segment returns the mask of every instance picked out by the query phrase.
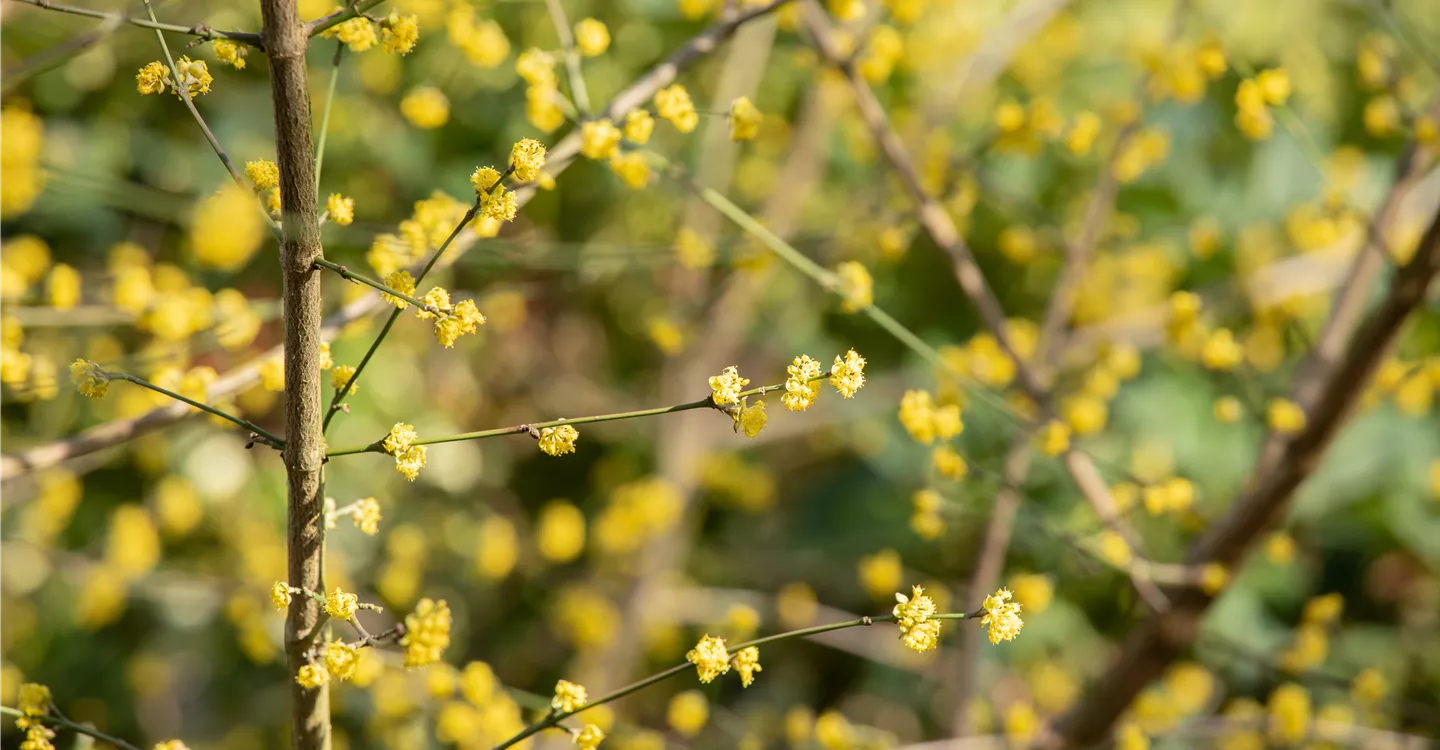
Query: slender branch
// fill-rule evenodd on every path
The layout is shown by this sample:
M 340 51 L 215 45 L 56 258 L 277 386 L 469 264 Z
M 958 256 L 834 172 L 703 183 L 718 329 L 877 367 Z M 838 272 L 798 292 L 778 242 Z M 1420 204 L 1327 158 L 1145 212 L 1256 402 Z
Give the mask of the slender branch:
M 336 91 L 342 57 L 346 46 L 344 42 L 337 41 L 335 53 L 332 60 L 332 66 L 328 84 L 326 98 L 322 115 L 315 158 L 315 171 L 317 198 L 319 194 L 322 169 L 327 143 L 329 122 Z
M 561 0 L 546 0 L 548 11 L 561 43 L 567 68 L 567 76 L 577 112 L 581 118 L 589 117 L 590 105 L 589 98 L 581 67 L 580 56 L 573 33 L 569 25 Z
M 125 750 L 142 750 L 136 745 L 113 736 L 87 725 L 78 723 L 64 717 L 52 714 L 47 714 L 38 718 L 42 721 L 66 728 L 81 734 L 109 743 Z M 0 714 L 17 717 L 22 717 L 26 715 L 17 709 L 6 706 L 0 706 Z
M 558 725 L 561 721 L 592 708 L 609 703 L 694 668 L 694 664 L 686 661 L 597 698 L 571 711 L 552 711 L 539 721 L 532 724 L 511 738 L 495 746 L 492 750 L 503 750 L 541 731 Z M 845 629 L 882 623 L 895 622 L 897 618 L 892 615 L 883 615 L 806 628 L 768 636 L 728 646 L 727 650 L 732 654 L 744 648 L 753 647 L 795 638 L 800 638 Z M 932 620 L 955 620 L 970 619 L 983 615 L 984 609 L 971 613 L 950 613 L 931 615 Z
M 412 305 L 433 315 L 442 316 L 450 314 L 453 308 L 441 308 L 399 291 L 383 283 L 352 271 L 344 265 L 321 258 L 315 261 L 317 266 L 334 271 L 343 278 L 350 281 L 354 281 L 403 300 Z
M 207 40 L 222 38 L 246 44 L 263 51 L 264 46 L 260 35 L 255 33 L 227 31 L 213 29 L 203 24 L 188 26 L 160 23 L 152 15 L 149 19 L 55 3 L 48 0 L 16 0 L 21 2 L 45 9 L 70 14 L 88 17 L 163 31 L 194 36 Z
M 1245 488 L 1226 515 L 1190 548 L 1186 561 L 1193 566 L 1213 562 L 1232 568 L 1285 513 L 1298 486 L 1319 466 L 1333 439 L 1364 394 L 1376 369 L 1391 349 L 1405 321 L 1424 304 L 1433 279 L 1440 271 L 1440 212 L 1435 213 L 1413 258 L 1398 272 L 1381 306 L 1371 314 L 1337 361 L 1318 365 L 1314 376 L 1319 382 L 1313 401 L 1305 403 L 1306 421 L 1304 428 L 1294 435 L 1270 434 Z M 1177 598 L 1172 611 L 1151 616 L 1128 637 L 1114 663 L 1078 704 L 1045 738 L 1043 745 L 1054 748 L 1084 747 L 1100 741 L 1135 697 L 1198 637 L 1200 621 L 1214 599 L 1199 589 L 1188 589 Z M 1305 384 L 1298 382 L 1293 387 L 1296 392 Z
M 144 379 L 124 373 L 113 372 L 107 373 L 111 379 L 122 380 L 141 386 L 231 422 L 250 431 L 255 440 L 276 449 L 283 449 L 285 441 L 278 437 L 249 421 L 216 408 L 161 387 Z
M 380 4 L 384 0 L 358 0 L 343 9 L 334 12 L 305 24 L 304 31 L 307 36 L 313 37 L 337 25 L 358 17 L 375 6 Z
M 731 414 L 734 406 L 720 406 L 715 404 L 711 396 L 672 406 L 549 421 L 528 423 L 505 427 L 451 435 L 413 440 L 410 445 L 425 445 L 483 439 L 500 436 L 531 433 L 541 429 L 563 425 L 579 425 L 648 417 L 706 408 L 712 408 Z M 378 441 L 368 445 L 327 451 L 326 458 L 367 453 L 385 453 L 382 443 Z M 785 382 L 747 390 L 738 394 L 744 398 L 785 389 Z M 809 379 L 807 383 L 826 379 L 830 375 L 822 375 Z

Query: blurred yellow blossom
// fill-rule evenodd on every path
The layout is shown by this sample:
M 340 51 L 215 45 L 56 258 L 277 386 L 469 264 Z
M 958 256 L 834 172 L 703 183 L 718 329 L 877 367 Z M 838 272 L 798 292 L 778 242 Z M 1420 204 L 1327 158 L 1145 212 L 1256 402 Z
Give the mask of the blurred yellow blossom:
M 449 100 L 439 89 L 432 86 L 421 86 L 410 91 L 404 96 L 400 104 L 401 114 L 412 124 L 421 129 L 434 129 L 443 126 L 449 120 Z
M 752 104 L 748 98 L 742 96 L 733 101 L 728 113 L 728 120 L 730 128 L 730 137 L 732 141 L 747 141 L 755 138 L 764 119 L 764 115 Z
M 425 666 L 439 661 L 450 643 L 450 633 L 452 622 L 451 613 L 445 600 L 434 601 L 425 597 L 418 602 L 414 611 L 405 618 L 406 631 L 400 642 L 405 649 L 405 666 L 410 667 Z
M 684 737 L 692 738 L 698 735 L 709 720 L 709 704 L 704 694 L 698 690 L 688 690 L 675 695 L 670 701 L 667 711 L 667 722 L 671 728 Z
M 578 708 L 585 705 L 588 701 L 588 695 L 586 689 L 582 686 L 562 679 L 557 682 L 551 702 L 551 707 L 556 710 L 567 713 L 573 712 Z
M 837 289 L 842 298 L 842 309 L 852 313 L 870 307 L 873 303 L 873 280 L 867 269 L 860 263 L 853 261 L 842 262 L 836 269 Z
M 586 57 L 594 57 L 603 54 L 609 47 L 611 39 L 608 29 L 604 23 L 594 18 L 586 18 L 575 24 L 574 33 L 576 45 L 582 55 Z
M 849 349 L 843 358 L 837 355 L 830 371 L 829 383 L 845 398 L 852 398 L 865 382 L 863 371 L 867 361 L 853 349 Z

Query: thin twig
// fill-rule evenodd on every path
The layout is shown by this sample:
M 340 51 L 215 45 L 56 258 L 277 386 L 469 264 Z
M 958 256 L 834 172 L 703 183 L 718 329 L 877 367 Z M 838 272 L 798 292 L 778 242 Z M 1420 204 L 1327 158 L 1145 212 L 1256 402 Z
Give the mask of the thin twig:
M 122 380 L 141 386 L 231 422 L 250 431 L 255 440 L 278 450 L 284 447 L 283 440 L 249 421 L 156 385 L 146 380 L 129 374 L 112 372 L 108 374 L 111 379 Z
M 396 297 L 426 312 L 439 317 L 451 314 L 453 307 L 442 308 L 397 290 L 381 282 L 351 271 L 346 266 L 322 258 L 315 261 L 317 266 L 333 271 L 346 280 L 357 282 L 389 295 Z
M 246 44 L 264 51 L 263 41 L 260 34 L 247 32 L 224 31 L 211 28 L 203 24 L 188 26 L 160 23 L 152 16 L 147 19 L 55 3 L 48 0 L 16 0 L 21 2 L 45 9 L 153 29 L 157 31 L 166 31 L 198 37 L 207 40 L 222 38 Z
M 322 168 L 326 150 L 330 117 L 335 97 L 341 62 L 346 45 L 342 42 L 337 41 L 328 84 L 326 99 L 322 115 L 315 158 L 315 168 L 317 199 L 320 194 L 320 184 Z
M 307 36 L 313 37 L 335 26 L 360 16 L 373 7 L 380 4 L 384 0 L 358 0 L 346 7 L 305 24 L 305 32 Z
M 42 721 L 61 726 L 79 733 L 114 745 L 125 750 L 141 750 L 138 746 L 98 730 L 88 725 L 75 722 L 67 718 L 51 714 L 37 717 Z M 5 706 L 0 706 L 0 714 L 18 717 L 22 717 L 26 715 L 17 709 Z

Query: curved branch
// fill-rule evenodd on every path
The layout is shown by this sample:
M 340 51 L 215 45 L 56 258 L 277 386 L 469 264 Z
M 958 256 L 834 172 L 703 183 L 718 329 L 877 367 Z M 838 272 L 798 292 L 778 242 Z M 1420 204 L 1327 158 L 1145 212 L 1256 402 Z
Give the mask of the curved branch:
M 197 24 L 190 26 L 162 23 L 149 19 L 55 3 L 48 0 L 15 0 L 44 9 L 152 29 L 193 36 L 210 41 L 221 38 L 242 43 L 263 51 L 264 45 L 260 34 L 251 32 L 224 31 L 211 28 L 204 24 Z

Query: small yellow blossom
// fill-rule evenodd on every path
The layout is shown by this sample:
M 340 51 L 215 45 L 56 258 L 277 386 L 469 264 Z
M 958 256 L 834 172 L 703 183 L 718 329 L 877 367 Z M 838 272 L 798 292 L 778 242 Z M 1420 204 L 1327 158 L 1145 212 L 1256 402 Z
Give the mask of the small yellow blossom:
M 595 160 L 609 159 L 617 154 L 622 134 L 610 119 L 605 118 L 584 122 L 581 127 L 581 154 L 587 158 Z
M 275 163 L 268 160 L 256 160 L 247 162 L 245 168 L 246 174 L 257 190 L 262 191 L 269 190 L 278 186 L 279 182 L 279 172 L 278 167 Z
M 750 379 L 739 377 L 737 366 L 728 366 L 720 374 L 709 378 L 709 386 L 712 390 L 712 402 L 719 406 L 739 403 L 741 393 L 746 385 L 750 383 Z
M 963 480 L 968 474 L 968 461 L 948 444 L 943 444 L 932 450 L 932 466 L 939 475 L 955 481 Z
M 402 270 L 393 271 L 385 277 L 384 284 L 394 290 L 411 297 L 415 297 L 416 287 L 415 280 L 408 270 Z M 384 300 L 398 309 L 403 311 L 410 304 L 402 298 L 386 293 L 382 293 Z
M 863 371 L 867 361 L 853 349 L 849 349 L 843 359 L 837 355 L 831 369 L 829 381 L 845 399 L 852 398 L 865 382 Z
M 363 17 L 357 17 L 332 27 L 324 32 L 325 38 L 336 38 L 347 45 L 352 52 L 363 52 L 371 48 L 380 40 L 372 21 Z
M 814 404 L 820 392 L 818 381 L 823 375 L 822 365 L 807 355 L 798 355 L 787 368 L 788 378 L 785 384 L 786 391 L 781 400 L 786 409 L 792 411 L 804 411 Z
M 1019 633 L 1024 623 L 1019 614 L 1022 605 L 1011 601 L 1013 594 L 1007 589 L 1002 588 L 993 595 L 986 598 L 982 606 L 986 612 L 980 623 L 987 628 L 987 636 L 992 644 L 998 644 L 1002 641 L 1013 640 Z
M 1243 361 L 1245 352 L 1243 346 L 1235 340 L 1232 332 L 1227 328 L 1220 328 L 1211 332 L 1203 347 L 1201 355 L 1202 362 L 1206 368 L 1219 371 L 1229 371 L 1234 369 Z
M 326 210 L 329 220 L 341 226 L 348 226 L 354 221 L 354 198 L 346 197 L 338 193 L 331 193 L 326 202 Z
M 357 501 L 351 512 L 351 519 L 355 526 L 364 534 L 372 536 L 378 534 L 378 526 L 381 519 L 380 507 L 375 498 L 369 497 Z
M 1270 695 L 1268 710 L 1270 717 L 1269 733 L 1273 741 L 1280 744 L 1293 744 L 1304 738 L 1310 725 L 1312 708 L 1310 696 L 1304 687 L 1294 683 L 1285 683 L 1276 688 Z
M 581 54 L 586 57 L 594 57 L 603 54 L 609 47 L 611 39 L 608 29 L 604 23 L 594 18 L 586 18 L 575 24 L 574 33 L 576 45 Z
M 1133 561 L 1133 552 L 1129 544 L 1124 537 L 1115 531 L 1107 530 L 1099 534 L 1099 556 L 1105 561 L 1118 568 L 1128 568 Z
M 1329 625 L 1339 620 L 1344 607 L 1344 600 L 1342 595 L 1336 591 L 1310 599 L 1305 605 L 1302 614 L 1302 620 L 1307 623 L 1322 625 Z
M 1211 596 L 1215 596 L 1222 592 L 1229 583 L 1230 575 L 1226 567 L 1217 563 L 1208 563 L 1202 567 L 1199 582 L 1201 590 Z
M 730 130 L 730 137 L 732 141 L 743 141 L 755 139 L 764 118 L 763 113 L 751 103 L 748 98 L 742 96 L 732 102 L 728 115 Z
M 212 46 L 218 60 L 229 64 L 238 70 L 244 69 L 246 65 L 245 57 L 248 53 L 248 48 L 228 39 L 218 38 L 212 41 Z
M 37 724 L 33 719 L 47 714 L 52 700 L 52 694 L 48 687 L 35 683 L 26 683 L 21 685 L 18 695 L 18 708 L 25 716 L 16 723 L 20 728 L 26 729 Z
M 605 737 L 603 730 L 598 726 L 594 724 L 588 724 L 574 735 L 574 743 L 581 750 L 596 750 Z
M 353 617 L 358 608 L 358 595 L 346 593 L 337 586 L 334 591 L 325 596 L 325 610 L 330 616 L 343 621 L 348 621 Z
M 724 639 L 705 634 L 693 649 L 687 653 L 686 660 L 696 665 L 698 676 L 702 683 L 709 683 L 716 677 L 730 671 L 730 662 Z
M 919 586 L 913 586 L 911 596 L 896 592 L 895 597 L 897 602 L 892 612 L 900 629 L 903 643 L 909 648 L 919 653 L 924 653 L 937 647 L 942 622 L 932 618 L 937 608 L 932 598 L 924 593 L 924 589 Z
M 542 50 L 531 47 L 517 57 L 515 68 L 516 72 L 529 84 L 533 87 L 546 87 L 553 88 L 556 83 L 555 67 L 557 62 L 554 56 Z
M 669 87 L 661 90 L 655 94 L 654 101 L 658 114 L 663 118 L 671 122 L 680 132 L 685 133 L 693 131 L 698 124 L 699 118 L 690 96 L 684 87 L 679 84 L 674 84 Z
M 899 409 L 899 419 L 905 429 L 915 441 L 924 444 L 931 444 L 936 437 L 933 395 L 924 390 L 907 390 L 902 397 Z
M 69 365 L 69 376 L 81 394 L 91 398 L 103 398 L 107 392 L 110 375 L 94 363 L 84 359 L 76 359 Z
M 1274 106 L 1284 105 L 1291 92 L 1291 84 L 1287 72 L 1282 68 L 1277 68 L 1261 71 L 1255 78 L 1261 94 L 1267 104 Z
M 541 450 L 552 457 L 575 452 L 575 443 L 579 436 L 577 429 L 569 425 L 558 425 L 560 426 L 542 428 L 538 443 Z
M 345 390 L 343 395 L 352 396 L 358 393 L 358 384 L 351 382 L 356 373 L 356 368 L 348 365 L 340 365 L 333 368 L 331 378 L 333 387 L 338 391 Z M 347 382 L 349 385 L 347 390 Z
M 515 193 L 505 188 L 501 182 L 502 176 L 498 171 L 490 167 L 476 168 L 470 180 L 476 190 L 481 202 L 481 215 L 498 221 L 513 221 L 518 210 L 518 201 Z
M 389 53 L 407 54 L 413 50 L 418 40 L 419 31 L 417 15 L 402 15 L 397 11 L 392 10 L 390 14 L 381 24 L 382 50 Z
M 651 166 L 643 154 L 637 151 L 633 151 L 628 153 L 612 155 L 609 164 L 611 169 L 630 190 L 641 190 L 649 184 L 652 176 Z
M 272 587 L 271 592 L 271 601 L 277 610 L 283 610 L 289 607 L 291 600 L 291 596 L 290 587 L 284 581 L 276 581 Z
M 426 666 L 440 660 L 450 643 L 450 634 L 452 623 L 451 613 L 445 600 L 434 601 L 426 598 L 419 600 L 414 612 L 405 618 L 406 632 L 400 643 L 405 647 L 405 666 L 410 667 Z
M 359 654 L 357 648 L 338 640 L 327 642 L 324 651 L 324 662 L 326 670 L 337 679 L 344 680 L 350 679 L 354 674 L 359 661 Z
M 137 74 L 137 88 L 140 94 L 145 95 L 156 93 L 163 93 L 170 81 L 170 69 L 159 61 L 147 63 Z
M 552 708 L 561 712 L 570 713 L 583 706 L 588 702 L 588 695 L 586 689 L 582 686 L 562 679 L 557 682 L 551 704 Z
M 546 155 L 546 148 L 538 141 L 527 137 L 516 142 L 512 148 L 510 163 L 515 179 L 521 182 L 531 182 L 536 181 L 545 163 Z
M 1287 399 L 1272 399 L 1268 405 L 1267 416 L 1267 423 L 1271 429 L 1278 433 L 1288 435 L 1297 433 L 1304 429 L 1306 422 L 1306 416 L 1303 410 L 1295 403 Z
M 646 109 L 636 109 L 628 113 L 625 119 L 624 132 L 625 138 L 637 144 L 643 145 L 647 143 L 654 129 L 654 119 Z
M 441 127 L 448 122 L 450 110 L 448 98 L 439 89 L 432 86 L 423 86 L 411 90 L 402 99 L 400 105 L 401 114 L 416 127 L 422 129 L 433 129 Z
M 308 689 L 315 689 L 327 684 L 329 680 L 329 673 L 324 666 L 316 664 L 305 664 L 298 670 L 296 680 L 299 685 Z
M 848 261 L 840 264 L 836 269 L 837 289 L 843 300 L 842 308 L 847 312 L 855 312 L 870 307 L 873 302 L 873 279 L 864 266 L 856 261 Z
M 412 442 L 419 437 L 412 424 L 396 423 L 381 444 L 386 452 L 397 457 L 410 447 Z
M 759 401 L 753 405 L 747 405 L 743 404 L 739 411 L 735 414 L 736 430 L 742 432 L 748 438 L 755 438 L 765 428 L 768 419 L 765 409 L 765 401 Z
M 425 446 L 412 446 L 395 456 L 396 460 L 396 470 L 409 480 L 414 481 L 418 476 L 420 470 L 426 465 L 427 455 L 427 450 Z
M 1051 456 L 1059 455 L 1069 450 L 1070 444 L 1070 428 L 1066 423 L 1056 420 L 1051 420 L 1042 427 L 1037 436 L 1041 451 L 1046 455 Z
M 209 92 L 213 78 L 205 61 L 193 61 L 188 57 L 181 57 L 175 63 L 175 74 L 188 93 L 192 97 Z
M 734 655 L 734 666 L 741 676 L 742 686 L 747 688 L 754 682 L 754 673 L 763 671 L 759 661 L 759 647 L 751 646 L 742 649 Z

